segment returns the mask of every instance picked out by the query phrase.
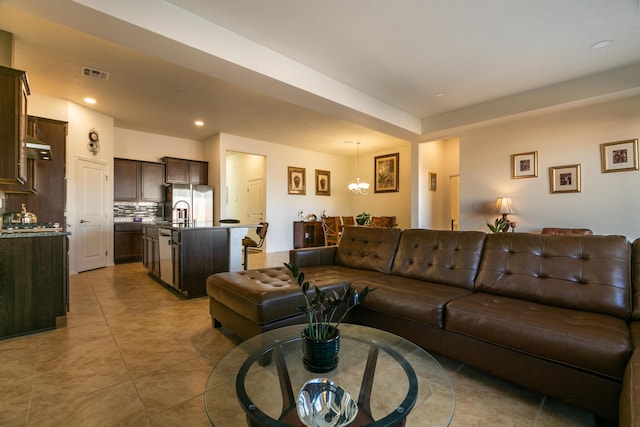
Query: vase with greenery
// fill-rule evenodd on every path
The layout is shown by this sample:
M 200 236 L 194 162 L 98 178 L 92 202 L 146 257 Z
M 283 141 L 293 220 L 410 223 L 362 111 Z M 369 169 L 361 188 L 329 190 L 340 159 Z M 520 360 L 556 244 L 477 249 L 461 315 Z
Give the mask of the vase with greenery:
M 510 225 L 510 221 L 504 218 L 496 218 L 493 224 L 490 221 L 486 220 L 486 223 L 489 229 L 494 233 L 503 232 L 503 231 L 507 231 Z
M 355 218 L 358 225 L 365 225 L 369 224 L 371 217 L 371 215 L 367 213 L 363 212 L 359 214 Z
M 305 367 L 312 372 L 328 372 L 337 367 L 339 347 L 339 326 L 351 310 L 365 299 L 369 293 L 376 289 L 371 289 L 367 286 L 359 294 L 356 290 L 351 294 L 349 284 L 344 282 L 342 296 L 336 290 L 322 290 L 316 285 L 311 286 L 305 279 L 304 273 L 300 271 L 296 264 L 290 263 L 284 263 L 285 267 L 289 270 L 304 296 L 305 305 L 297 307 L 304 313 L 306 320 L 306 326 L 302 332 L 303 360 Z M 310 295 L 310 287 L 313 291 L 313 296 Z M 344 311 L 339 310 L 344 306 Z

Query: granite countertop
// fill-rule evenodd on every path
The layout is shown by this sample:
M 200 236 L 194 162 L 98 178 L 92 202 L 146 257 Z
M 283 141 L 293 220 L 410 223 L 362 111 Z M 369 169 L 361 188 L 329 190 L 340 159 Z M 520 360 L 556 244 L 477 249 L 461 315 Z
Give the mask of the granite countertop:
M 149 225 L 164 228 L 169 228 L 173 230 L 184 231 L 204 229 L 217 228 L 229 229 L 230 228 L 255 228 L 259 226 L 259 224 L 247 224 L 237 223 L 221 224 L 213 222 L 205 221 L 198 221 L 195 226 L 187 226 L 176 224 L 171 223 L 167 221 L 160 221 L 153 223 L 145 223 L 145 225 Z
M 0 238 L 26 238 L 41 237 L 45 237 L 66 236 L 71 235 L 71 232 L 59 231 L 40 231 L 36 232 L 27 232 L 9 233 L 3 232 L 5 233 L 0 233 Z

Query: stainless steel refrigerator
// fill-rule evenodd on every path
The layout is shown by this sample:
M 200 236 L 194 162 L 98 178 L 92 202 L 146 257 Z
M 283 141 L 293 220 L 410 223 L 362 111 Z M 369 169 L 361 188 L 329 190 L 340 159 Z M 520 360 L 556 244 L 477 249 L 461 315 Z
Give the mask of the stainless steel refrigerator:
M 213 224 L 213 190 L 211 186 L 205 185 L 175 184 L 170 184 L 166 186 L 164 210 L 164 220 L 180 226 L 209 226 Z

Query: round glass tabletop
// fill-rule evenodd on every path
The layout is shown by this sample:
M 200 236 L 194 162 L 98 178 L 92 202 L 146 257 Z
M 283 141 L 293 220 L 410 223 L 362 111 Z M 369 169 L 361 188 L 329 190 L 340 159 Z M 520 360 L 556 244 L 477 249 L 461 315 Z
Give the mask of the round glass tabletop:
M 357 401 L 361 412 L 367 412 L 372 422 L 362 422 L 363 418 L 359 416 L 354 424 L 385 425 L 428 426 L 448 426 L 452 420 L 455 404 L 455 395 L 448 377 L 440 365 L 429 353 L 412 343 L 396 335 L 381 330 L 358 325 L 341 324 L 340 350 L 338 367 L 331 372 L 320 374 L 309 372 L 303 367 L 300 334 L 305 325 L 294 325 L 267 332 L 247 340 L 228 353 L 213 370 L 205 386 L 205 407 L 210 420 L 215 427 L 226 427 L 272 425 L 303 425 L 297 417 L 296 406 L 299 392 L 306 382 L 315 378 L 327 378 L 344 389 Z

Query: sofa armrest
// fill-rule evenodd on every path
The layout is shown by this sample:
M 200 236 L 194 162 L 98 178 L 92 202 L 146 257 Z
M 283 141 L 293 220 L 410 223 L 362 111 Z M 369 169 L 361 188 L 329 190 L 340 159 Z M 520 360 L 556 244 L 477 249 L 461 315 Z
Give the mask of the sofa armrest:
M 295 264 L 300 268 L 305 267 L 325 265 L 333 265 L 337 248 L 337 246 L 327 246 L 323 247 L 302 248 L 290 250 L 289 255 L 289 262 Z

